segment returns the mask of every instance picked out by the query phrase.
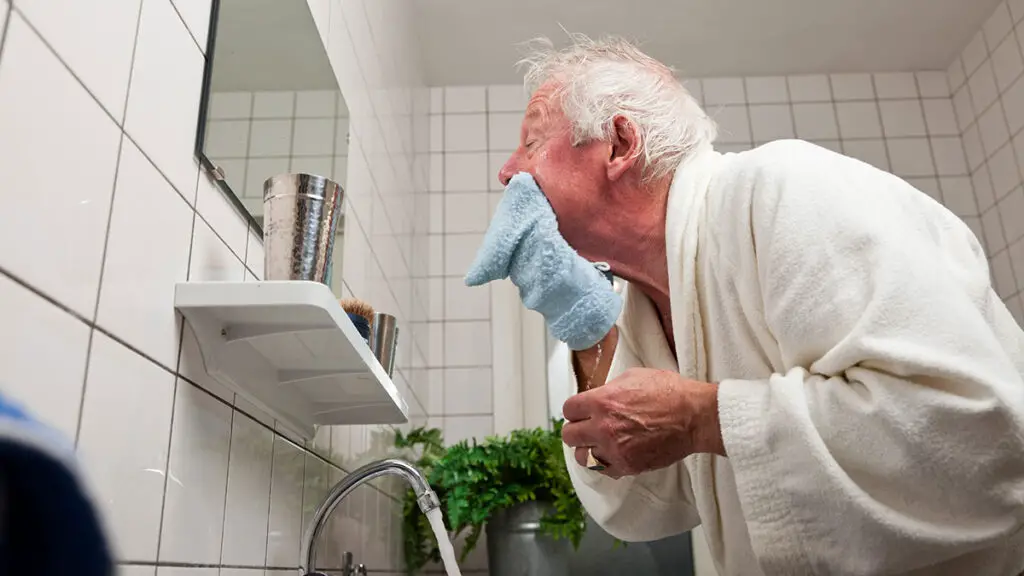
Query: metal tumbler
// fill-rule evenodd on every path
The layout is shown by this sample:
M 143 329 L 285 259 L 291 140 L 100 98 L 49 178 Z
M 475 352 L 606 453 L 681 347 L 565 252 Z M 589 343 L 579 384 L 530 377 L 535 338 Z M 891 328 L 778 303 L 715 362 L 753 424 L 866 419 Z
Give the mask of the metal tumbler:
M 264 212 L 265 280 L 302 280 L 319 282 L 330 285 L 332 256 L 338 223 L 342 212 L 344 192 L 340 185 L 325 177 L 303 173 L 273 176 L 264 182 Z
M 375 313 L 371 329 L 369 345 L 372 352 L 389 377 L 392 376 L 394 365 L 399 331 L 396 318 L 391 315 L 383 313 Z

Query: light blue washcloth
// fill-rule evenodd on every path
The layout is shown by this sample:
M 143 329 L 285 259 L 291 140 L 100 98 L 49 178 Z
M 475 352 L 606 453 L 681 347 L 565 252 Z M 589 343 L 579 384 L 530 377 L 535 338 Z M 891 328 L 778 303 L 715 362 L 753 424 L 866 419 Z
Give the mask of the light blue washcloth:
M 97 512 L 89 498 L 79 474 L 73 445 L 56 432 L 34 420 L 0 392 L 0 574 L 44 576 L 111 576 L 115 573 L 112 558 Z
M 547 199 L 530 174 L 520 172 L 511 179 L 498 206 L 475 260 L 465 278 L 467 286 L 477 286 L 508 277 L 518 288 L 524 305 L 544 316 L 552 334 L 575 351 L 592 347 L 604 337 L 613 326 L 621 311 L 622 301 L 605 276 L 573 249 L 559 233 L 556 216 Z

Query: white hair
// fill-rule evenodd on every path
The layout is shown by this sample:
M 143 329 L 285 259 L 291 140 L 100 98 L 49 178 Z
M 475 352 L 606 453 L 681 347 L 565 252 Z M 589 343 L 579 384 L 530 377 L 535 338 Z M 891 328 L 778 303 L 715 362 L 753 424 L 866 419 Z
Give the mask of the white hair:
M 571 46 L 556 50 L 550 40 L 542 38 L 527 43 L 527 54 L 518 64 L 525 69 L 525 89 L 531 95 L 541 86 L 551 83 L 571 125 L 573 145 L 610 140 L 614 134 L 614 118 L 623 116 L 636 127 L 641 142 L 636 156 L 641 159 L 644 179 L 655 180 L 668 176 L 697 148 L 713 142 L 717 134 L 716 125 L 677 78 L 671 68 L 645 54 L 628 41 L 615 36 L 594 40 L 582 34 L 570 34 Z

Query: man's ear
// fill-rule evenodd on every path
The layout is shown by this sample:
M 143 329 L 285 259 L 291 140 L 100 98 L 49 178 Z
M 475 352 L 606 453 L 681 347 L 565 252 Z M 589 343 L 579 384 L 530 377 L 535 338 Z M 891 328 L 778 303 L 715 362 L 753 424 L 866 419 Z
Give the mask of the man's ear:
M 641 144 L 639 131 L 635 123 L 624 116 L 618 115 L 613 120 L 613 131 L 610 143 L 609 157 L 607 165 L 607 173 L 609 180 L 616 181 L 631 170 L 639 158 Z

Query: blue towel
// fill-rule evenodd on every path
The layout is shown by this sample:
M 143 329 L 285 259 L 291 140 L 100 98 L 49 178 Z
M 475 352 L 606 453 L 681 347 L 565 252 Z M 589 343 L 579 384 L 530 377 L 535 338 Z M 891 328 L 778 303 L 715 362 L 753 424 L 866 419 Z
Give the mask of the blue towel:
M 0 575 L 77 576 L 113 576 L 113 563 L 97 513 L 87 496 L 77 471 L 76 459 L 73 446 L 53 430 L 33 420 L 0 393 Z
M 589 349 L 605 336 L 618 318 L 622 305 L 621 299 L 603 274 L 574 250 L 559 233 L 556 215 L 531 174 L 519 173 L 511 179 L 499 204 L 475 260 L 466 276 L 466 285 L 475 286 L 508 277 L 518 288 L 524 305 L 544 316 L 553 335 L 574 350 Z

